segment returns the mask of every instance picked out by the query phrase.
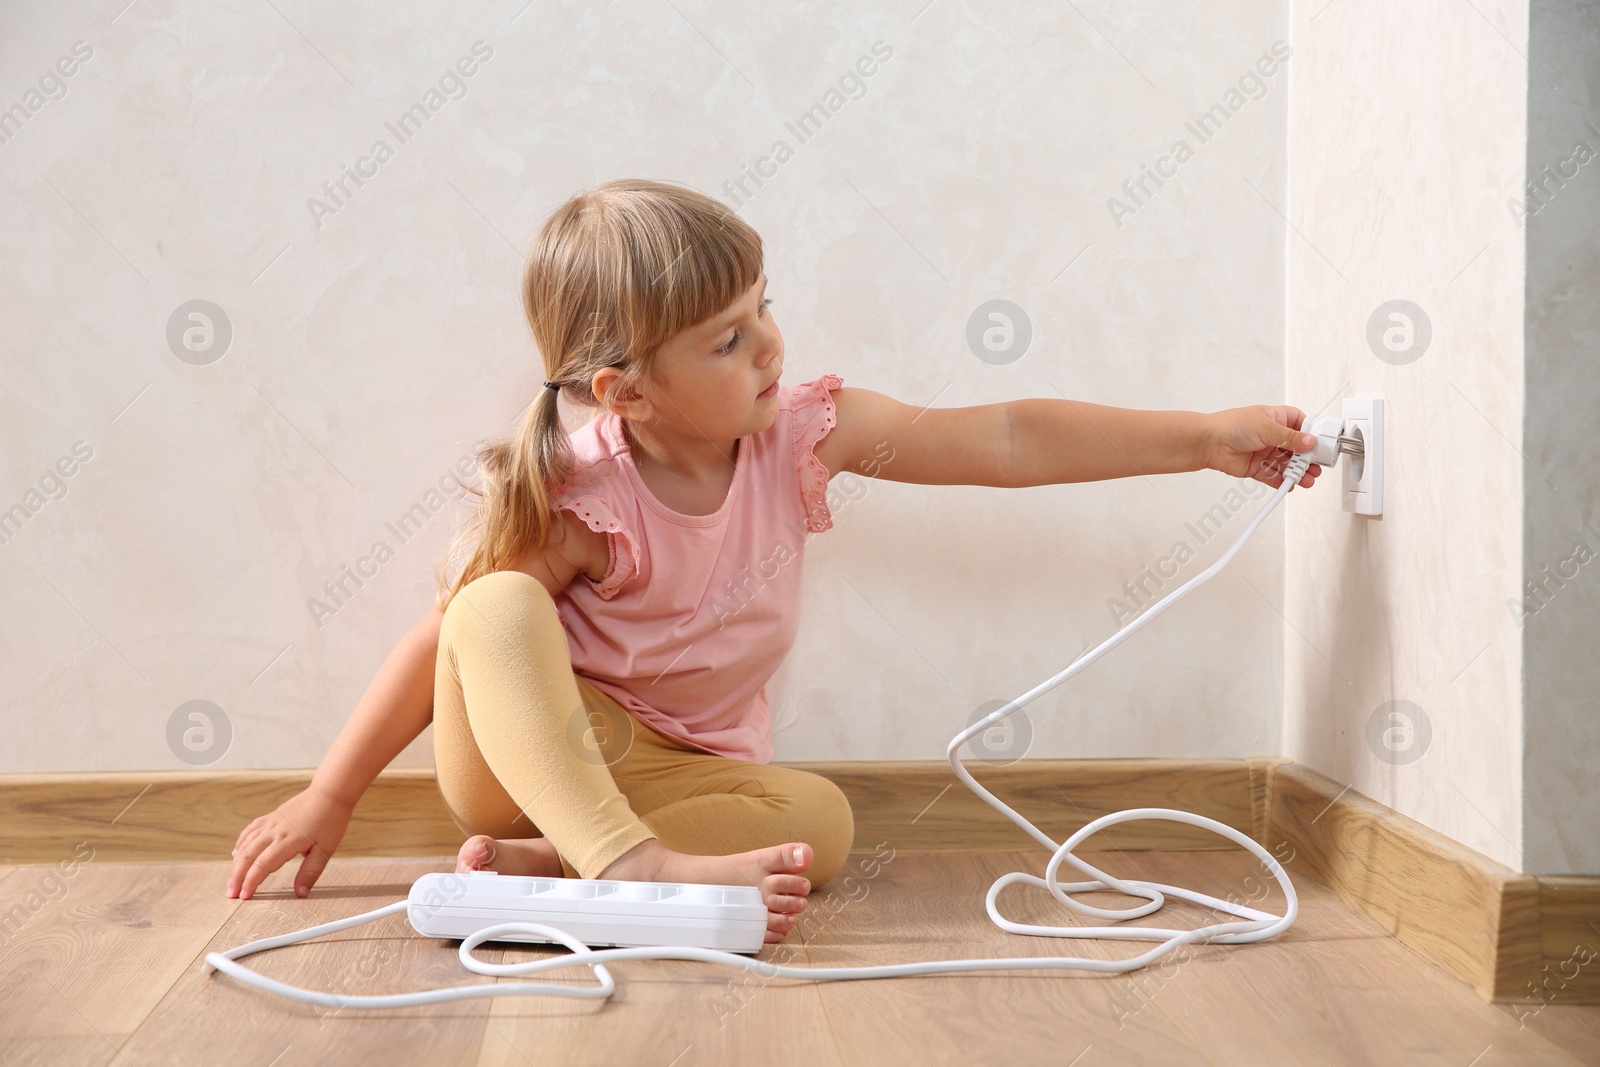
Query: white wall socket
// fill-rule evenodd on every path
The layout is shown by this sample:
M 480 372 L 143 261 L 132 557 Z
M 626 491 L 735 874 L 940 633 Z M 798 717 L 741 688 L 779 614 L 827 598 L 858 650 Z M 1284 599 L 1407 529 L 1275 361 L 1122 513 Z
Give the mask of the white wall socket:
M 1343 511 L 1361 515 L 1382 516 L 1384 500 L 1384 400 L 1378 397 L 1348 397 L 1343 400 L 1343 416 L 1346 433 L 1361 440 L 1364 451 L 1362 456 L 1344 456 L 1342 502 Z

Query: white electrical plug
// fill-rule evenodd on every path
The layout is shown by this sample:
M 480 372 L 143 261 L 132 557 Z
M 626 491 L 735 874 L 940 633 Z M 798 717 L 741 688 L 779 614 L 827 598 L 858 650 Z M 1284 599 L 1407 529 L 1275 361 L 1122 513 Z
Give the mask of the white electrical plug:
M 1343 400 L 1343 418 L 1320 414 L 1307 415 L 1301 428 L 1302 432 L 1314 435 L 1317 443 L 1308 452 L 1312 462 L 1326 468 L 1335 466 L 1341 453 L 1351 456 L 1343 471 L 1342 509 L 1355 514 L 1381 516 L 1383 507 L 1384 401 L 1376 397 L 1350 397 Z
M 1344 425 L 1342 420 L 1330 415 L 1314 414 L 1306 417 L 1301 428 L 1302 432 L 1314 435 L 1317 440 L 1310 452 L 1312 462 L 1326 468 L 1336 465 L 1340 450 L 1339 438 L 1343 435 Z

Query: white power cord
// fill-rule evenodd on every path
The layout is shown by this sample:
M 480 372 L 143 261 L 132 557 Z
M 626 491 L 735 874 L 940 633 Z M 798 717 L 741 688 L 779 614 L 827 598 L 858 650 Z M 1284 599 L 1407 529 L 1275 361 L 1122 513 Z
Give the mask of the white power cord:
M 694 947 L 642 947 L 595 950 L 556 927 L 533 922 L 509 922 L 485 928 L 463 939 L 457 955 L 465 969 L 485 976 L 518 976 L 579 965 L 588 966 L 600 984 L 593 986 L 535 983 L 481 983 L 404 994 L 348 996 L 303 988 L 272 980 L 233 961 L 240 957 L 333 933 L 406 910 L 408 900 L 296 932 L 254 941 L 224 952 L 205 955 L 206 972 L 216 969 L 261 989 L 307 1003 L 351 1009 L 406 1007 L 478 997 L 541 995 L 606 1000 L 616 989 L 606 963 L 640 959 L 692 960 L 738 967 L 769 977 L 821 980 L 855 980 L 951 972 L 1026 969 L 1070 969 L 1117 974 L 1139 969 L 1190 943 L 1242 944 L 1271 938 L 1291 926 L 1298 914 L 1298 895 L 1280 863 L 1256 842 L 1234 828 L 1207 817 L 1168 808 L 1133 808 L 1095 818 L 1059 845 L 977 782 L 960 762 L 959 750 L 970 738 L 1067 680 L 1149 623 L 1167 607 L 1219 573 L 1310 467 L 1312 453 L 1297 453 L 1288 462 L 1282 483 L 1220 558 L 1057 675 L 966 728 L 951 740 L 947 752 L 953 772 L 972 790 L 1053 853 L 1043 878 L 1017 871 L 1002 876 L 991 885 L 984 902 L 991 921 L 1007 932 L 1037 936 L 1161 941 L 1145 953 L 1121 961 L 1062 956 L 951 960 L 855 967 L 805 967 L 776 965 L 735 953 Z M 1254 854 L 1281 887 L 1287 902 L 1281 917 L 1166 883 L 1119 879 L 1088 864 L 1072 852 L 1080 842 L 1104 828 L 1134 820 L 1163 820 L 1195 826 L 1220 834 Z M 1073 912 L 1118 923 L 1160 910 L 1167 894 L 1241 917 L 1191 930 L 1117 926 L 1042 926 L 1012 922 L 999 913 L 996 902 L 1001 889 L 1018 881 L 1042 887 Z M 476 946 L 508 933 L 534 933 L 568 946 L 573 954 L 517 964 L 489 964 L 471 955 Z M 1103 909 L 1076 902 L 1069 894 L 1107 890 L 1145 898 L 1147 903 L 1127 909 Z M 1056 874 L 1064 861 L 1090 877 L 1091 881 L 1058 884 Z

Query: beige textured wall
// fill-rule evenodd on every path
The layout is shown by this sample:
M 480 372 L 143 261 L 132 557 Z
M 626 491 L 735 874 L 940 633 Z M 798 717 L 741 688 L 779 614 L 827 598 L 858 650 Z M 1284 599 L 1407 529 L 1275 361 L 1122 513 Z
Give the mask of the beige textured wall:
M 546 214 L 575 189 L 621 175 L 671 176 L 719 196 L 750 169 L 768 174 L 737 206 L 764 235 L 791 383 L 829 372 L 910 402 L 952 406 L 1056 394 L 1141 408 L 1208 408 L 1282 400 L 1285 73 L 1253 74 L 1285 29 L 1281 3 L 1174 6 L 839 5 L 761 14 L 735 4 L 349 8 L 306 4 L 7 6 L 0 15 L 0 106 L 29 109 L 0 147 L 0 191 L 9 206 L 0 267 L 0 506 L 29 512 L 0 548 L 0 697 L 11 730 L 0 771 L 314 766 L 395 641 L 429 603 L 430 573 L 455 521 L 452 472 L 473 441 L 504 431 L 541 380 L 515 292 L 520 252 Z M 973 713 L 1028 690 L 1115 628 L 1109 601 L 1183 539 L 1211 559 L 1185 525 L 1226 498 L 1231 479 L 1205 474 L 1020 490 L 843 483 L 835 528 L 812 542 L 801 639 L 772 684 L 779 758 L 936 758 Z M 1275 520 L 1220 582 L 1031 710 L 1034 738 L 1012 756 L 1240 755 L 1280 750 L 1282 528 Z M 1022 358 L 989 362 L 968 347 L 969 319 L 996 298 L 1023 308 L 1033 337 Z M 181 329 L 194 299 L 221 307 L 232 338 L 182 359 Z M 1182 138 L 1197 150 L 1119 220 L 1107 205 Z M 191 735 L 191 762 L 179 758 L 195 700 L 221 708 L 232 737 Z M 823 131 L 801 142 L 788 126 L 818 103 L 829 110 Z M 388 127 L 416 103 L 437 108 L 403 143 Z M 336 605 L 322 592 L 349 565 L 368 576 Z M 1223 130 L 1202 144 L 1184 124 L 1219 106 Z M 93 455 L 58 484 L 49 473 L 80 441 Z M 336 203 L 324 190 L 349 168 L 368 175 Z M 426 734 L 399 762 L 431 761 Z M 410 511 L 420 526 L 403 537 L 389 527 Z M 875 73 L 850 80 L 880 41 Z M 380 540 L 393 554 L 362 562 Z M 313 618 L 313 597 L 338 610 Z
M 1389 405 L 1388 507 L 1380 521 L 1344 514 L 1335 494 L 1311 494 L 1288 510 L 1285 753 L 1514 868 L 1522 869 L 1522 640 L 1506 602 L 1518 598 L 1522 577 L 1522 502 L 1533 471 L 1523 459 L 1523 234 L 1505 204 L 1520 192 L 1526 142 L 1527 2 L 1516 0 L 1465 7 L 1440 0 L 1397 3 L 1294 4 L 1289 116 L 1286 352 L 1288 393 L 1316 404 L 1340 396 L 1381 395 Z M 1428 348 L 1379 353 L 1366 339 L 1373 312 L 1394 299 L 1415 303 L 1432 328 Z

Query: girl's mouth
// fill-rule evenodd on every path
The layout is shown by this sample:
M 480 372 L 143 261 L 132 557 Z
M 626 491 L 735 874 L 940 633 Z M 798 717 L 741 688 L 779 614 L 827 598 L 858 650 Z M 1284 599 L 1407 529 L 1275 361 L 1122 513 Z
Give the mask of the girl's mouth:
M 777 392 L 779 381 L 775 380 L 772 384 L 758 394 L 758 398 L 766 398 L 772 396 Z

